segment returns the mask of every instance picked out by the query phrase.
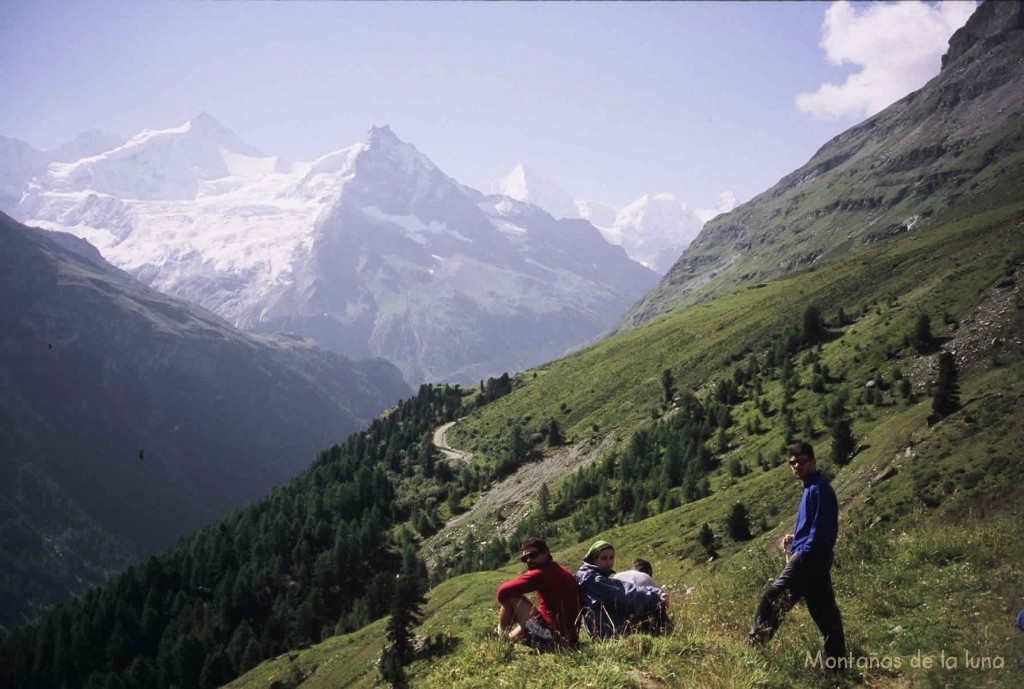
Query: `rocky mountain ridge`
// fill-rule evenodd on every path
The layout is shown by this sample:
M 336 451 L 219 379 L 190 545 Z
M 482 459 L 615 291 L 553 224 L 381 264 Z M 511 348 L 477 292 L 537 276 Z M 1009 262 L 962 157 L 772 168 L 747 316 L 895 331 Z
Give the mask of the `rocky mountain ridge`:
M 930 217 L 939 212 L 955 214 L 958 201 L 984 194 L 996 176 L 1019 170 L 1024 141 L 1024 32 L 1020 27 L 1020 3 L 986 2 L 952 38 L 942 71 L 925 86 L 825 144 L 806 165 L 781 179 L 776 185 L 731 212 L 711 220 L 659 284 L 628 313 L 619 327 L 628 327 L 717 295 L 779 276 L 858 246 L 906 232 L 928 231 Z

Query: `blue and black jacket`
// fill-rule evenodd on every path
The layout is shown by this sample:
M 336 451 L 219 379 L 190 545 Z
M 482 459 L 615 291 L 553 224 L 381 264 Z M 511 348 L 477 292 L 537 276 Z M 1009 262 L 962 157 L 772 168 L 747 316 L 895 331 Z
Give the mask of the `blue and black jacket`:
M 834 548 L 838 533 L 838 503 L 836 495 L 828 481 L 819 471 L 815 471 L 804 480 L 804 486 L 794 531 L 794 538 L 790 545 L 790 554 L 804 556 L 831 563 L 834 558 Z

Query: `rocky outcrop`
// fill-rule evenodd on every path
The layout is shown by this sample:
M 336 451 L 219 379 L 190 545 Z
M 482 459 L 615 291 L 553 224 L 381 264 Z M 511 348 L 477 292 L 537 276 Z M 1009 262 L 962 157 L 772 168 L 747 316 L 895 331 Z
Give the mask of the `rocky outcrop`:
M 1006 30 L 1011 28 L 1024 29 L 1024 3 L 1019 0 L 986 0 L 977 10 L 963 27 L 955 32 L 949 41 L 949 50 L 942 56 L 941 69 L 946 69 L 947 65 L 954 63 L 980 42 L 985 41 L 997 41 L 1004 37 Z

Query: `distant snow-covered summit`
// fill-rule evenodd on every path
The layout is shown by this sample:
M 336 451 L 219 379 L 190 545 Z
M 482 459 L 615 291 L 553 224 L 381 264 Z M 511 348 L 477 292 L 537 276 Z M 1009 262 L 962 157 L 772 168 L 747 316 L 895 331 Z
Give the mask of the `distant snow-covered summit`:
M 536 205 L 470 189 L 448 176 L 413 145 L 403 141 L 386 125 L 372 127 L 361 141 L 306 163 L 294 163 L 263 154 L 205 113 L 176 128 L 145 131 L 108 149 L 69 162 L 56 162 L 0 140 L 0 169 L 17 173 L 2 178 L 11 190 L 6 198 L 19 220 L 86 238 L 109 261 L 161 291 L 198 303 L 244 328 L 259 332 L 296 331 L 348 356 L 379 356 L 397 363 L 409 382 L 438 381 L 467 382 L 543 363 L 589 341 L 608 329 L 656 280 L 656 275 L 632 260 L 584 219 L 557 220 Z
M 705 219 L 681 201 L 668 194 L 646 195 L 625 207 L 617 208 L 599 201 L 574 199 L 556 183 L 526 164 L 520 163 L 507 176 L 487 186 L 490 191 L 539 206 L 555 217 L 586 219 L 601 231 L 607 241 L 623 247 L 632 259 L 661 274 L 668 270 L 686 247 L 697 236 Z
M 275 160 L 265 158 L 256 148 L 246 143 L 208 114 L 202 113 L 181 126 L 164 130 L 145 130 L 121 145 L 71 162 L 51 164 L 42 185 L 50 189 L 66 191 L 86 190 L 127 199 L 164 200 L 194 198 L 202 182 L 239 174 L 251 173 L 253 169 L 272 168 Z
M 538 206 L 557 218 L 576 218 L 580 216 L 575 203 L 571 196 L 556 183 L 525 163 L 519 163 L 505 177 L 488 185 L 485 190 L 491 193 L 504 195 L 514 199 Z
M 591 221 L 604 235 L 608 241 L 622 246 L 630 256 L 660 274 L 667 272 L 690 243 L 697 237 L 704 223 L 695 211 L 670 194 L 646 195 L 619 210 L 589 202 L 579 202 L 581 216 Z

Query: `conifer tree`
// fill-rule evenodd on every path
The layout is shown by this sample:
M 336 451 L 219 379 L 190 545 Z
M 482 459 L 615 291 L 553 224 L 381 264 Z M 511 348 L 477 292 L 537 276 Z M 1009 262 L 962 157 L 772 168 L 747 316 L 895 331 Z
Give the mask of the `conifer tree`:
M 419 624 L 423 616 L 422 607 L 425 603 L 423 580 L 416 576 L 402 575 L 396 581 L 390 605 L 391 616 L 387 625 L 386 638 L 389 643 L 382 654 L 379 664 L 379 671 L 383 680 L 396 689 L 407 686 L 404 668 L 414 657 L 412 642 L 413 638 L 412 628 Z
M 513 461 L 517 466 L 523 462 L 528 457 L 530 450 L 530 445 L 523 428 L 520 424 L 516 423 L 510 428 L 509 444 L 509 452 Z
M 719 456 L 725 454 L 729 448 L 729 436 L 725 428 L 726 427 L 720 427 L 716 434 L 715 442 L 716 444 L 716 452 Z
M 561 430 L 556 419 L 552 418 L 548 427 L 548 440 L 549 446 L 554 447 L 561 446 L 564 442 Z
M 408 686 L 408 682 L 404 667 L 397 650 L 388 645 L 382 653 L 378 663 L 378 670 L 382 679 L 387 685 L 393 689 L 404 689 Z
M 199 685 L 201 689 L 214 689 L 221 686 L 231 680 L 234 675 L 234 671 L 225 651 L 218 648 L 215 652 L 208 656 L 204 662 L 200 675 Z
M 705 522 L 702 526 L 698 536 L 700 544 L 709 558 L 714 558 L 718 556 L 714 545 L 715 536 L 709 524 Z
M 662 380 L 663 400 L 666 408 L 670 406 L 675 396 L 675 385 L 673 376 L 670 369 L 664 369 L 662 373 Z
M 540 515 L 542 520 L 547 521 L 550 515 L 551 507 L 551 495 L 547 483 L 542 483 L 539 491 L 538 500 L 538 504 Z
M 945 351 L 939 354 L 938 363 L 939 370 L 933 393 L 932 408 L 936 416 L 941 419 L 960 409 L 960 400 L 957 370 L 955 360 L 952 354 Z
M 738 502 L 733 505 L 727 519 L 727 529 L 731 538 L 737 541 L 743 541 L 750 540 L 752 536 L 750 529 L 748 512 L 745 506 L 742 502 Z
M 916 397 L 913 392 L 911 384 L 908 378 L 905 377 L 900 380 L 898 388 L 901 396 L 906 402 L 911 403 L 916 401 Z
M 450 515 L 454 516 L 458 514 L 461 510 L 460 498 L 454 486 L 450 486 L 448 490 L 447 498 L 446 500 Z
M 920 351 L 924 351 L 933 342 L 933 336 L 931 330 L 930 320 L 926 314 L 923 313 L 918 316 L 915 326 L 914 332 L 911 338 L 913 345 Z
M 826 332 L 825 324 L 819 309 L 814 306 L 809 306 L 804 310 L 803 319 L 802 339 L 804 344 L 809 345 L 816 344 L 824 339 Z
M 841 466 L 847 464 L 850 460 L 853 454 L 855 447 L 855 441 L 849 421 L 845 418 L 839 418 L 832 427 L 831 434 L 831 451 L 833 460 L 836 464 Z

